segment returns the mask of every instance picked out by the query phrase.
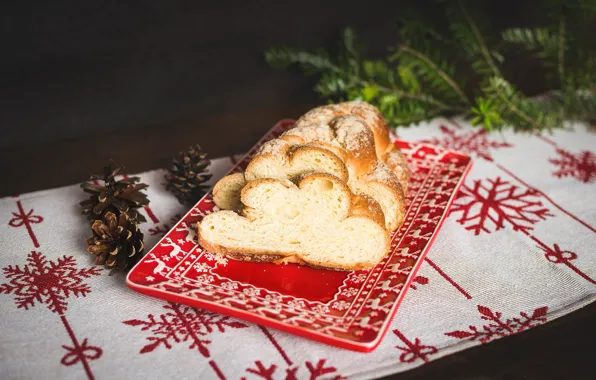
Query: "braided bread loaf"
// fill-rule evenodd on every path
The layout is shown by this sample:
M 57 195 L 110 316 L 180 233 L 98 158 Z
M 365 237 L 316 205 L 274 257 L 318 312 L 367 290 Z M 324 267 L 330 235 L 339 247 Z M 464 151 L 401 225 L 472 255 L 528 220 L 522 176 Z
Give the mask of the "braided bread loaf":
M 358 246 L 353 240 L 386 242 L 389 233 L 401 225 L 405 215 L 405 188 L 409 179 L 409 171 L 403 155 L 390 141 L 386 124 L 379 112 L 372 106 L 358 101 L 316 108 L 300 118 L 294 127 L 278 138 L 265 143 L 249 163 L 244 173 L 236 173 L 225 177 L 216 183 L 213 194 L 215 204 L 223 210 L 207 216 L 199 225 L 199 242 L 204 248 L 243 260 L 295 262 L 338 269 L 352 269 L 369 267 L 377 263 L 380 257 L 373 247 Z M 348 220 L 353 224 L 352 237 L 344 236 L 338 241 L 325 236 L 319 245 L 310 242 L 308 221 L 335 220 L 331 224 L 343 231 L 336 222 Z M 340 218 L 333 210 L 334 203 L 329 194 L 344 202 Z M 382 227 L 384 239 L 369 222 Z M 342 239 L 352 242 L 350 246 L 339 243 Z M 388 252 L 388 244 L 382 243 L 384 252 Z M 363 260 L 366 249 L 370 260 Z M 349 254 L 349 248 L 361 253 Z M 295 195 L 296 188 L 305 195 Z M 338 256 L 324 256 L 336 251 Z M 278 236 L 279 244 L 270 241 Z M 327 229 L 318 229 L 320 235 Z

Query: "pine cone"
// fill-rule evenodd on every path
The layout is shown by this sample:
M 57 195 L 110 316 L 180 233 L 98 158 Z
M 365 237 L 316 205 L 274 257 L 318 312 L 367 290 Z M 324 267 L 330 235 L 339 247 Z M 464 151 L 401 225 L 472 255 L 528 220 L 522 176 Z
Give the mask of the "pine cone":
M 181 152 L 178 158 L 172 161 L 172 166 L 166 175 L 168 182 L 166 188 L 172 192 L 182 204 L 187 203 L 194 204 L 200 200 L 208 190 L 209 186 L 203 185 L 213 176 L 205 173 L 210 164 L 210 160 L 206 159 L 207 154 L 202 151 L 199 145 L 192 147 L 186 152 Z
M 137 209 L 150 204 L 146 194 L 141 192 L 149 186 L 143 183 L 135 184 L 141 179 L 138 177 L 130 177 L 116 182 L 115 177 L 122 170 L 121 166 L 113 170 L 110 164 L 104 168 L 104 176 L 92 175 L 91 181 L 103 181 L 102 185 L 96 184 L 91 182 L 83 183 L 81 186 L 85 192 L 91 194 L 90 198 L 80 203 L 83 208 L 83 214 L 87 215 L 88 219 L 92 221 L 101 219 L 104 214 L 108 212 L 112 212 L 116 214 L 127 213 L 131 221 L 140 222 L 145 222 L 146 218 L 137 212 Z
M 113 212 L 107 212 L 101 220 L 95 220 L 92 226 L 94 235 L 86 240 L 89 252 L 97 256 L 96 264 L 103 265 L 110 269 L 124 270 L 129 269 L 133 266 L 141 259 L 144 254 L 143 234 L 139 229 L 137 224 L 131 221 L 126 213 L 122 213 L 118 218 Z

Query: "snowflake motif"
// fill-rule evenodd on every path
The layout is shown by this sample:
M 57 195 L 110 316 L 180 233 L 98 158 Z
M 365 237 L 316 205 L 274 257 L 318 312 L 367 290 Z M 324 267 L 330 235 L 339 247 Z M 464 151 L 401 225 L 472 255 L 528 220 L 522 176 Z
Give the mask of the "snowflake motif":
M 553 175 L 558 178 L 562 178 L 571 176 L 584 183 L 590 183 L 596 181 L 596 155 L 589 151 L 583 151 L 577 154 L 576 154 L 560 149 L 555 150 L 560 157 L 549 159 L 551 163 L 559 168 L 553 172 Z
M 423 140 L 419 142 L 442 147 L 446 149 L 453 150 L 469 154 L 474 154 L 488 161 L 494 161 L 489 151 L 492 149 L 498 149 L 512 146 L 511 144 L 504 142 L 492 141 L 488 139 L 488 135 L 485 130 L 481 129 L 473 130 L 469 130 L 462 133 L 458 134 L 455 129 L 451 129 L 446 126 L 441 126 L 440 129 L 444 136 L 440 139 L 436 137 L 428 140 Z
M 199 282 L 206 283 L 211 283 L 214 281 L 214 277 L 211 275 L 206 274 L 202 274 L 197 277 L 197 281 Z
M 199 243 L 198 242 L 198 238 L 196 226 L 195 224 L 192 224 L 186 221 L 184 221 L 180 223 L 180 227 L 176 227 L 175 230 L 177 232 L 186 232 L 184 239 L 178 239 L 178 242 L 181 244 L 188 242 L 195 244 Z
M 218 265 L 225 266 L 228 264 L 228 259 L 224 256 L 220 254 L 216 253 L 209 252 L 205 252 L 204 256 L 207 260 L 211 261 L 215 261 Z
M 350 279 L 351 281 L 357 284 L 359 284 L 365 281 L 367 277 L 367 274 L 363 273 L 359 273 L 361 274 L 353 275 Z
M 17 307 L 27 309 L 35 306 L 36 302 L 47 305 L 49 311 L 63 315 L 67 309 L 67 303 L 66 299 L 72 296 L 79 297 L 85 297 L 92 289 L 83 280 L 100 274 L 100 268 L 96 267 L 85 269 L 77 269 L 74 257 L 70 256 L 64 256 L 53 261 L 47 259 L 41 252 L 31 251 L 27 258 L 27 264 L 23 267 L 9 265 L 3 269 L 5 277 L 11 281 L 7 283 L 0 284 L 0 293 L 7 294 L 14 294 Z
M 166 261 L 168 261 L 171 259 L 178 259 L 178 258 L 181 254 L 183 255 L 186 253 L 184 249 L 179 245 L 177 243 L 173 242 L 171 238 L 167 237 L 162 241 L 160 242 L 159 246 L 163 248 L 170 248 L 171 246 L 172 250 L 171 251 L 164 255 L 163 255 Z
M 483 325 L 480 329 L 475 326 L 470 326 L 468 331 L 457 330 L 445 333 L 445 335 L 461 339 L 467 339 L 471 341 L 478 341 L 482 343 L 486 343 L 492 340 L 511 335 L 531 328 L 541 324 L 547 321 L 545 317 L 549 308 L 546 306 L 535 309 L 531 316 L 524 312 L 519 313 L 521 318 L 516 317 L 504 320 L 502 318 L 502 313 L 493 311 L 487 307 L 479 305 L 477 306 L 483 320 L 490 321 L 490 323 Z
M 83 280 L 100 274 L 100 268 L 96 267 L 85 269 L 77 269 L 75 259 L 70 256 L 64 256 L 53 261 L 47 259 L 41 252 L 31 251 L 27 258 L 27 264 L 23 267 L 9 265 L 3 269 L 4 275 L 9 282 L 0 284 L 0 293 L 7 294 L 14 294 L 17 307 L 27 310 L 37 303 L 45 304 L 51 312 L 59 314 L 60 318 L 72 341 L 72 346 L 62 345 L 66 352 L 60 362 L 67 367 L 82 362 L 85 372 L 90 379 L 94 378 L 88 361 L 100 358 L 103 352 L 101 348 L 89 345 L 87 338 L 82 339 L 76 337 L 65 314 L 67 310 L 67 298 L 72 296 L 79 297 L 84 297 L 92 290 Z
M 342 290 L 340 294 L 345 297 L 350 298 L 354 297 L 358 292 L 358 290 L 354 288 L 347 288 L 343 290 Z
M 259 290 L 261 289 L 251 288 L 246 288 L 242 290 L 244 294 L 249 297 L 253 297 L 260 296 L 261 291 Z
M 277 294 L 273 294 L 271 295 L 266 295 L 264 299 L 265 301 L 265 302 L 273 304 L 281 303 L 282 302 L 282 298 L 281 295 Z
M 235 282 L 227 281 L 229 282 L 225 282 L 220 285 L 223 289 L 230 291 L 238 289 L 238 284 Z
M 167 311 L 156 318 L 153 314 L 149 314 L 146 320 L 135 319 L 131 320 L 123 321 L 124 324 L 132 326 L 140 326 L 142 331 L 149 331 L 151 335 L 146 338 L 149 343 L 140 349 L 141 354 L 152 352 L 161 345 L 170 350 L 175 343 L 190 342 L 189 350 L 197 350 L 205 357 L 209 357 L 210 353 L 207 345 L 212 342 L 203 338 L 217 330 L 222 333 L 228 328 L 238 329 L 248 327 L 244 323 L 238 322 L 233 320 L 229 317 L 210 312 L 172 303 L 163 306 Z
M 330 311 L 328 306 L 326 305 L 317 305 L 313 307 L 312 310 L 315 314 L 326 314 Z
M 282 309 L 282 304 L 283 300 L 281 296 L 276 294 L 272 294 L 274 295 L 266 295 L 264 299 L 264 305 L 268 306 L 269 308 L 273 308 L 274 310 L 279 311 Z
M 288 307 L 290 311 L 296 311 L 304 309 L 306 306 L 304 301 L 302 300 L 290 300 L 287 304 Z
M 350 307 L 350 303 L 342 300 L 343 301 L 337 301 L 332 304 L 332 308 L 337 310 L 339 311 L 343 311 L 349 308 Z
M 438 349 L 434 346 L 423 345 L 418 337 L 413 340 L 415 341 L 408 340 L 399 330 L 395 329 L 393 332 L 406 346 L 394 346 L 398 349 L 403 352 L 399 358 L 401 362 L 411 363 L 417 360 L 415 359 L 420 359 L 425 362 L 429 362 L 428 356 L 438 353 Z
M 208 272 L 211 268 L 211 266 L 206 263 L 200 262 L 195 264 L 194 264 L 193 268 L 198 272 Z
M 491 233 L 490 225 L 494 225 L 494 232 L 504 228 L 506 222 L 512 226 L 514 231 L 520 231 L 527 234 L 533 229 L 532 225 L 553 215 L 543 205 L 538 199 L 540 193 L 534 189 L 521 190 L 516 186 L 498 177 L 494 179 L 487 179 L 488 184 L 476 179 L 472 187 L 463 184 L 457 195 L 457 200 L 453 205 L 450 214 L 461 212 L 461 217 L 456 221 L 462 225 L 468 224 L 466 229 L 473 231 L 476 236 L 482 232 Z
M 308 376 L 298 376 L 299 366 L 289 366 L 285 369 L 285 373 L 280 374 L 286 380 L 295 380 L 302 378 L 312 380 L 320 380 L 323 376 L 337 373 L 337 368 L 330 366 L 326 366 L 327 359 L 321 359 L 315 364 L 309 361 L 305 362 L 305 366 L 309 372 Z M 278 367 L 275 363 L 269 366 L 265 366 L 261 361 L 255 361 L 255 366 L 246 369 L 247 372 L 257 376 L 262 379 L 269 380 L 282 377 L 276 376 L 275 377 Z M 345 380 L 346 378 L 338 374 L 333 377 L 325 377 L 331 380 Z
M 162 224 L 162 226 L 156 226 L 148 229 L 148 232 L 150 236 L 163 236 L 172 228 L 167 224 Z

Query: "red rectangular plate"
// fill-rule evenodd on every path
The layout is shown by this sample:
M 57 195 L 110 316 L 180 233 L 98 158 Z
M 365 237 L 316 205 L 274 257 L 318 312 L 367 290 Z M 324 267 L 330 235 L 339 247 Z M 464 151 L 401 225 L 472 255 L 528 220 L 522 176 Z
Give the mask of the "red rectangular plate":
M 412 172 L 407 198 L 408 209 L 404 224 L 392 235 L 391 251 L 384 260 L 373 269 L 348 272 L 315 269 L 294 264 L 281 265 L 240 262 L 206 251 L 197 245 L 196 223 L 205 215 L 217 210 L 210 193 L 197 203 L 127 275 L 127 286 L 141 293 L 166 300 L 218 312 L 335 346 L 368 353 L 376 348 L 385 334 L 396 311 L 446 216 L 457 191 L 471 166 L 471 158 L 463 154 L 427 145 L 397 140 L 397 144 L 408 158 Z M 264 142 L 277 137 L 293 126 L 294 120 L 283 120 L 272 128 L 230 172 L 243 171 L 257 150 Z

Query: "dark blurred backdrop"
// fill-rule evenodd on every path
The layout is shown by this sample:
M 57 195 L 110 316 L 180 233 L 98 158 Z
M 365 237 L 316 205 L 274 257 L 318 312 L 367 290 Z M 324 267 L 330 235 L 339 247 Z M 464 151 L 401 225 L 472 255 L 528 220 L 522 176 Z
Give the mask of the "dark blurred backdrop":
M 195 120 L 208 116 L 253 109 L 320 102 L 311 90 L 313 81 L 304 79 L 300 72 L 270 69 L 263 61 L 262 53 L 267 46 L 281 43 L 310 48 L 326 45 L 335 40 L 340 29 L 347 25 L 355 27 L 367 44 L 371 54 L 382 54 L 395 37 L 395 20 L 401 9 L 409 6 L 433 8 L 431 1 L 325 1 L 303 0 L 291 2 L 275 1 L 226 2 L 222 1 L 54 1 L 26 1 L 4 4 L 0 13 L 1 31 L 0 149 L 14 149 L 21 146 L 134 129 L 142 130 L 145 126 Z M 531 8 L 523 7 L 521 1 L 490 1 L 495 20 L 509 20 L 531 13 Z M 199 125 L 206 133 L 210 125 Z

